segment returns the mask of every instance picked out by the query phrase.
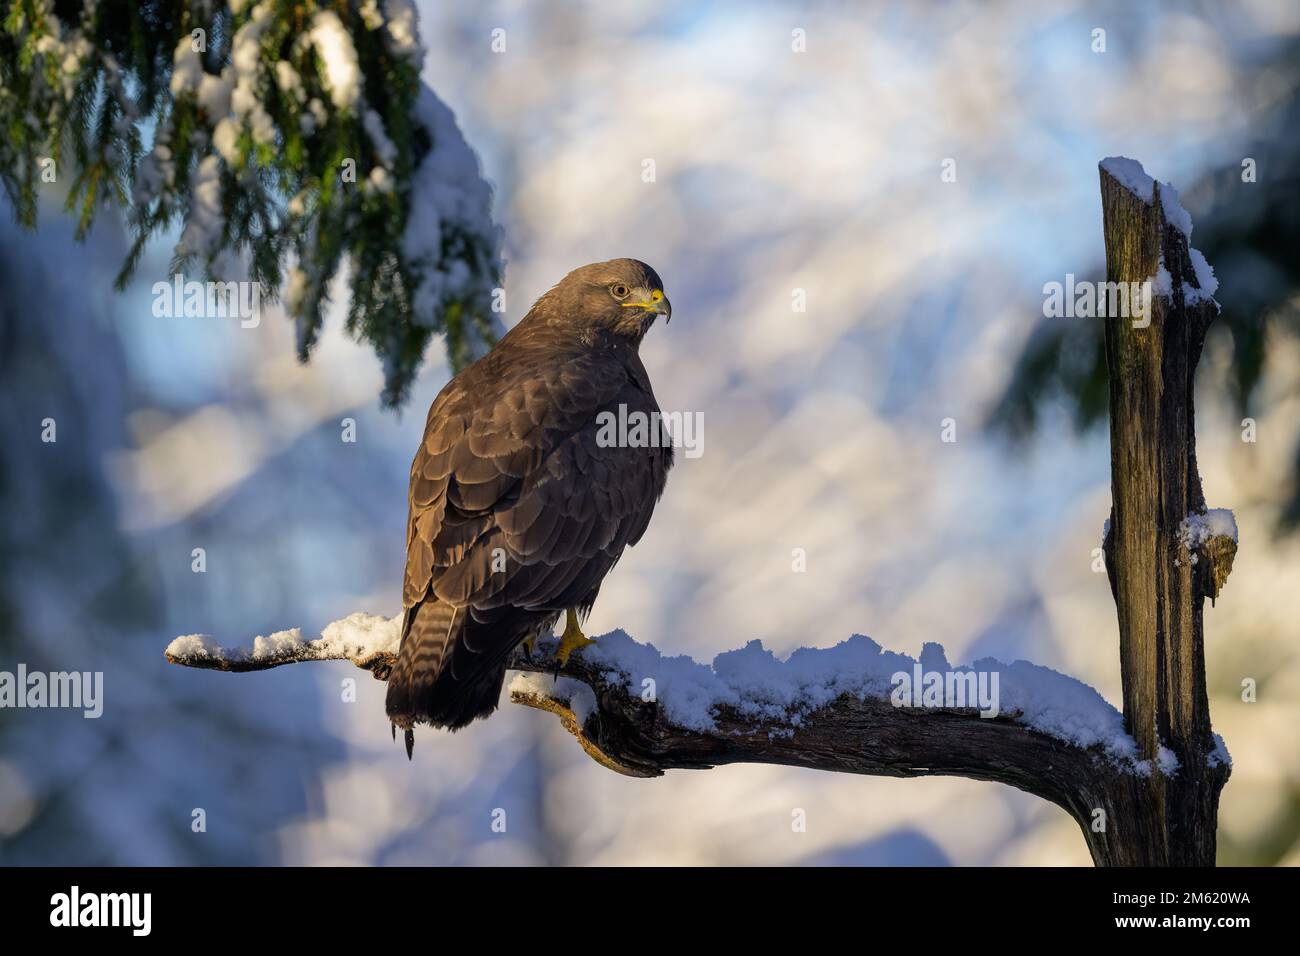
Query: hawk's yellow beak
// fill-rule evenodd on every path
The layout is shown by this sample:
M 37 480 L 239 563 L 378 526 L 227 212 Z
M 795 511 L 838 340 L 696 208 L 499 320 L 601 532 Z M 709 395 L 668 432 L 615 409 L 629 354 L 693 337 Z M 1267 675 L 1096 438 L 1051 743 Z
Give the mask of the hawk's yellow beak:
M 671 304 L 661 289 L 650 290 L 643 287 L 637 287 L 632 290 L 628 301 L 620 303 L 623 308 L 640 308 L 658 314 L 666 315 L 666 322 L 671 321 Z

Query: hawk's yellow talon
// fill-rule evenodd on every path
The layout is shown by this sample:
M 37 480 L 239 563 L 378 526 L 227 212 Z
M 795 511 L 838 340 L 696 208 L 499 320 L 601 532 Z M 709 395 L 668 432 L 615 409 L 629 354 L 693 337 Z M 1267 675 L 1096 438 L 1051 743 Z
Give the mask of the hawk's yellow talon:
M 575 610 L 571 608 L 566 611 L 566 626 L 556 653 L 556 660 L 558 665 L 562 666 L 567 663 L 568 659 L 574 650 L 587 646 L 596 642 L 587 638 L 581 631 Z

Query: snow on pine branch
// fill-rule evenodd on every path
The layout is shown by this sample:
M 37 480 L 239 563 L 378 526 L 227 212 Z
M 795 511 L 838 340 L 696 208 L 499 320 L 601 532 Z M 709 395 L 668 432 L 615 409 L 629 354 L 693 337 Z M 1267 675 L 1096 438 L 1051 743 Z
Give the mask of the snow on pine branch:
M 136 235 L 117 284 L 127 283 L 151 237 L 179 226 L 171 273 L 154 279 L 248 279 L 260 285 L 260 298 L 280 296 L 296 325 L 299 356 L 306 361 L 319 335 L 335 277 L 347 277 L 349 332 L 372 345 L 385 367 L 384 399 L 401 403 L 432 336 L 444 333 L 452 362 L 459 367 L 480 354 L 500 331 L 490 305 L 501 273 L 500 234 L 491 217 L 491 191 L 451 112 L 419 78 L 423 57 L 414 5 L 407 0 L 353 4 L 249 2 L 174 4 L 142 1 L 135 17 L 124 18 L 108 5 L 82 4 L 76 21 L 60 19 L 51 0 L 11 5 L 0 28 L 0 174 L 19 221 L 34 228 L 38 196 L 48 183 L 66 183 L 68 209 L 76 212 L 81 236 L 104 204 L 124 207 Z
M 715 733 L 720 709 L 726 708 L 775 735 L 787 736 L 841 696 L 891 701 L 895 706 L 977 710 L 991 702 L 983 699 L 950 700 L 954 687 L 992 687 L 993 698 L 985 716 L 1012 721 L 1076 747 L 1094 750 L 1115 768 L 1143 775 L 1152 773 L 1151 761 L 1138 761 L 1135 740 L 1124 731 L 1122 715 L 1091 686 L 1054 670 L 1021 660 L 1009 664 L 985 657 L 968 666 L 951 666 L 940 644 L 927 642 L 918 658 L 885 650 L 872 639 L 858 634 L 830 648 L 799 648 L 782 661 L 756 640 L 703 664 L 687 656 L 664 657 L 653 645 L 639 643 L 617 629 L 576 654 L 559 679 L 532 673 L 515 676 L 509 690 L 566 701 L 582 723 L 596 708 L 593 685 L 621 688 L 630 699 L 654 700 L 674 726 L 701 734 Z M 225 648 L 203 634 L 178 637 L 166 648 L 167 660 L 187 666 L 236 671 L 263 669 L 301 661 L 346 660 L 384 674 L 398 651 L 401 619 L 355 613 L 326 627 L 318 640 L 306 640 L 297 628 L 254 639 L 252 648 Z M 551 664 L 542 657 L 527 663 L 517 653 L 511 665 L 548 673 Z M 1170 774 L 1178 768 L 1172 753 L 1162 748 L 1157 769 Z

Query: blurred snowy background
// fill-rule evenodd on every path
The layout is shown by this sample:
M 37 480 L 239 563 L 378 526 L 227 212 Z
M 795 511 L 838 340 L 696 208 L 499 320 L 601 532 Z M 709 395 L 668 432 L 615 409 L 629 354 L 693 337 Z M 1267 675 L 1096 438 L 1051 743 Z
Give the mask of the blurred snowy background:
M 1097 160 L 1124 153 L 1180 188 L 1205 250 L 1217 196 L 1196 184 L 1298 129 L 1278 119 L 1296 94 L 1300 7 L 1288 0 L 1193 4 L 954 3 L 893 9 L 786 4 L 655 2 L 422 4 L 427 79 L 453 110 L 493 184 L 506 239 L 508 323 L 573 266 L 618 255 L 644 258 L 663 275 L 677 320 L 652 332 L 642 351 L 663 407 L 705 413 L 705 455 L 680 461 L 648 534 L 607 580 L 588 632 L 623 627 L 638 640 L 704 660 L 756 637 L 780 654 L 862 633 L 909 655 L 938 640 L 952 661 L 1023 657 L 1089 681 L 1114 703 L 1120 699 L 1116 623 L 1105 576 L 1090 567 L 1110 501 L 1105 430 L 1077 435 L 1064 405 L 1042 407 L 1036 441 L 1018 450 L 985 424 L 1042 312 L 1042 283 L 1097 271 L 1102 255 Z M 254 330 L 232 321 L 154 318 L 149 285 L 169 272 L 161 243 L 125 295 L 110 291 L 125 242 L 106 220 L 81 247 L 53 208 L 34 237 L 0 225 L 0 666 L 105 671 L 105 716 L 85 721 L 78 712 L 0 710 L 0 863 L 607 864 L 1087 864 L 1083 840 L 1063 811 L 1009 788 L 957 779 L 885 780 L 752 765 L 625 780 L 591 763 L 551 716 L 511 706 L 458 735 L 420 734 L 413 765 L 390 739 L 381 684 L 342 662 L 234 676 L 169 667 L 161 652 L 175 634 L 206 631 L 229 645 L 293 625 L 310 634 L 354 609 L 392 615 L 400 606 L 406 475 L 428 405 L 449 372 L 434 354 L 401 416 L 380 410 L 378 359 L 341 333 L 341 306 L 310 366 L 294 362 L 292 326 L 273 309 Z M 1221 808 L 1221 863 L 1300 863 L 1300 660 L 1296 652 L 1300 539 L 1273 533 L 1295 452 L 1300 356 L 1289 339 L 1267 348 L 1255 444 L 1246 444 L 1221 382 L 1227 354 L 1207 353 L 1198 400 L 1200 459 L 1208 503 L 1236 510 L 1243 542 L 1232 577 L 1206 624 L 1212 715 L 1236 762 Z M 42 418 L 58 420 L 58 444 L 39 443 Z M 1259 680 L 1258 703 L 1240 701 L 1242 678 Z M 791 549 L 807 549 L 808 573 L 791 573 Z M 342 418 L 357 420 L 357 443 L 340 442 Z M 958 442 L 940 442 L 940 421 L 956 419 Z M 193 548 L 206 549 L 207 573 L 191 572 Z M 806 30 L 807 53 L 791 52 L 792 29 Z M 956 159 L 957 182 L 940 182 L 943 159 Z M 206 810 L 207 832 L 190 832 L 193 809 Z M 791 312 L 793 289 L 806 289 L 807 312 Z M 793 809 L 807 811 L 807 832 L 791 832 Z M 357 702 L 341 699 L 346 678 L 359 681 Z M 491 52 L 493 29 L 505 29 L 506 51 Z M 1106 29 L 1106 53 L 1091 50 L 1096 27 Z M 507 832 L 492 832 L 495 809 L 507 811 Z

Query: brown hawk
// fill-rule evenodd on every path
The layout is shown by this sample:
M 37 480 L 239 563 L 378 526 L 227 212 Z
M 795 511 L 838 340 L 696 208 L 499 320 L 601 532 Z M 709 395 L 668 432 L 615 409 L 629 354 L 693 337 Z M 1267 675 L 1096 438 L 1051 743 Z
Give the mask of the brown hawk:
M 395 728 L 403 727 L 409 757 L 417 722 L 456 730 L 496 709 L 509 656 L 517 646 L 551 630 L 562 611 L 568 618 L 556 660 L 589 643 L 578 626 L 596 599 L 603 578 L 646 529 L 673 461 L 671 441 L 611 442 L 600 434 L 604 414 L 642 416 L 662 430 L 658 406 L 637 349 L 658 315 L 672 316 L 657 272 L 637 259 L 617 259 L 577 268 L 543 296 L 486 356 L 454 377 L 435 398 L 411 469 L 402 637 L 398 659 L 388 678 L 387 713 Z

